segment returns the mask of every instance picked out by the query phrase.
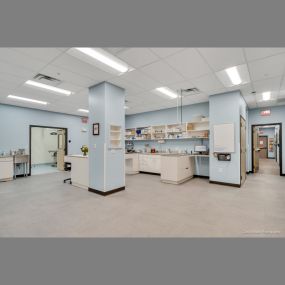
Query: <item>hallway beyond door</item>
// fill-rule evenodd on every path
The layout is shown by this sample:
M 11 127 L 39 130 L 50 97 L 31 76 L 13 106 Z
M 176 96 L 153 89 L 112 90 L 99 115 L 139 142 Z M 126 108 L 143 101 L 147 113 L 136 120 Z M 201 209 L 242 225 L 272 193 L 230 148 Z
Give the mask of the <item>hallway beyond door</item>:
M 264 158 L 266 159 L 260 159 L 259 162 L 259 173 L 262 174 L 275 175 L 279 176 L 280 175 L 280 171 L 278 163 L 274 160 L 276 159 L 268 159 Z

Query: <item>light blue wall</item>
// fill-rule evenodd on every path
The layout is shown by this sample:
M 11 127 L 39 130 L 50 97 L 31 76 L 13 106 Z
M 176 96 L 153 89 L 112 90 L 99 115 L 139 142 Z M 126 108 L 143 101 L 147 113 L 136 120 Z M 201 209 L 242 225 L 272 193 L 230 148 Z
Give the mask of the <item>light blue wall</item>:
M 131 115 L 126 116 L 126 128 L 142 127 L 151 125 L 168 124 L 177 123 L 177 108 L 171 108 L 149 112 Z M 196 115 L 200 115 L 209 116 L 209 103 L 208 102 L 204 103 L 196 104 L 192 105 L 188 105 L 183 107 L 183 122 L 188 122 L 192 120 Z M 180 115 L 178 119 L 180 123 Z
M 248 162 L 249 168 L 251 171 L 252 166 L 251 155 L 251 126 L 254 125 L 263 124 L 278 123 L 282 123 L 282 147 L 283 151 L 282 158 L 282 168 L 283 175 L 285 172 L 285 126 L 285 106 L 278 106 L 274 107 L 271 107 L 271 115 L 269 116 L 260 116 L 260 109 L 258 108 L 249 110 L 249 123 L 248 136 L 249 140 L 248 155 Z
M 240 184 L 240 118 L 241 114 L 246 120 L 246 105 L 239 91 L 234 91 L 236 92 L 226 93 L 210 96 L 209 100 L 210 106 L 210 153 L 211 151 L 210 160 L 210 180 L 220 182 L 236 184 Z M 212 154 L 213 146 L 213 129 L 214 125 L 219 124 L 225 124 L 228 123 L 233 123 L 235 130 L 235 152 L 231 154 L 231 161 L 220 161 Z
M 124 140 L 122 137 L 122 142 L 123 144 L 120 149 L 110 149 L 110 125 L 117 125 L 122 127 L 122 134 L 124 134 L 125 124 L 125 112 L 124 108 L 125 100 L 125 92 L 122 88 L 106 82 L 101 83 L 89 88 L 89 143 L 90 147 L 89 158 L 89 187 L 104 192 L 116 189 L 125 186 L 125 160 L 124 155 L 125 151 L 124 146 Z M 95 136 L 91 133 L 93 132 L 92 127 L 93 123 L 100 123 L 100 134 Z
M 269 149 L 269 139 L 272 138 L 274 139 L 275 135 L 275 128 L 261 128 L 258 130 L 262 131 L 262 134 L 260 134 L 268 137 L 268 158 L 275 158 L 275 152 L 273 147 L 273 152 L 270 152 Z
M 81 117 L 33 109 L 0 104 L 0 153 L 3 151 L 8 152 L 12 149 L 16 149 L 23 148 L 29 151 L 29 125 L 37 125 L 59 127 L 68 128 L 68 139 L 72 141 L 68 145 L 68 154 L 76 154 L 81 153 L 80 149 L 82 145 L 88 143 L 88 133 L 81 132 L 82 128 L 88 129 L 88 125 L 81 122 Z
M 153 125 L 168 124 L 177 123 L 177 108 L 171 108 L 155 111 L 126 116 L 126 128 L 131 128 L 149 126 Z M 159 151 L 163 151 L 169 149 L 169 148 L 174 151 L 185 150 L 189 152 L 194 151 L 194 146 L 203 144 L 208 146 L 209 144 L 208 140 L 195 139 L 197 140 L 177 140 L 167 141 L 163 144 L 159 144 L 155 141 L 135 141 L 134 144 L 136 150 L 142 150 L 145 148 L 145 144 L 149 144 L 150 147 L 154 147 Z M 209 102 L 197 104 L 184 106 L 183 109 L 183 122 L 187 122 L 191 121 L 194 116 L 201 115 L 208 117 L 209 115 Z M 196 175 L 209 176 L 209 159 L 197 159 L 196 168 Z M 180 119 L 180 111 L 178 114 L 179 121 Z

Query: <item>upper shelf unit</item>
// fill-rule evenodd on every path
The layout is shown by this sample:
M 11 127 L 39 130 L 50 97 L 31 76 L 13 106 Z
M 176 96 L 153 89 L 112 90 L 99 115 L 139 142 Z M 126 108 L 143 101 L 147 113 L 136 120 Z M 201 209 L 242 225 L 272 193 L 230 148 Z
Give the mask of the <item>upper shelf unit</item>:
M 208 118 L 201 118 L 201 120 L 196 120 L 192 122 L 189 122 L 181 124 L 177 124 L 161 125 L 152 126 L 137 128 L 126 129 L 125 138 L 127 140 L 150 140 L 173 139 L 209 139 L 209 122 Z

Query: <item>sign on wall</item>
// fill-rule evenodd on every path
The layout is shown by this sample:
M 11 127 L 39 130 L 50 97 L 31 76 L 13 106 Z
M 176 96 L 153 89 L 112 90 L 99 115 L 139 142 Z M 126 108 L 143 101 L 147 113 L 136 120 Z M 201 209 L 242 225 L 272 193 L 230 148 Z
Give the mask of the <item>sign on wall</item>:
M 266 110 L 261 110 L 260 113 L 261 116 L 270 116 L 271 114 L 271 110 L 269 109 L 264 109 Z

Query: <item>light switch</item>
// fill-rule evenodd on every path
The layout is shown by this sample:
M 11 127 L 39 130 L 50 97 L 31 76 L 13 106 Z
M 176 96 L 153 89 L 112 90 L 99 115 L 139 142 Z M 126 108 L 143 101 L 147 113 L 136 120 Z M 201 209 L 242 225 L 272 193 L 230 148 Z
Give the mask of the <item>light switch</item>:
M 94 144 L 94 149 L 96 149 L 96 144 Z

